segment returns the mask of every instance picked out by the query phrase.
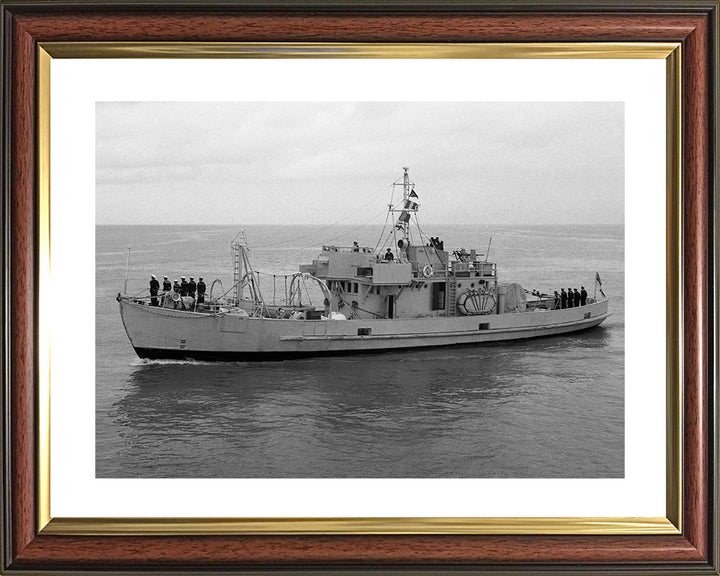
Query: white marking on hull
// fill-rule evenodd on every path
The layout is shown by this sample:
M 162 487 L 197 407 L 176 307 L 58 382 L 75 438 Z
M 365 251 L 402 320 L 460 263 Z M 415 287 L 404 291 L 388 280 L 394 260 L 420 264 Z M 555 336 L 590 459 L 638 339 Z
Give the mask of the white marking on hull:
M 369 335 L 365 336 L 345 335 L 296 336 L 280 337 L 280 341 L 308 341 L 331 340 L 355 340 L 359 341 L 393 339 L 446 337 L 470 335 L 474 336 L 484 334 L 479 330 L 466 330 L 462 331 L 452 331 L 428 333 L 397 334 Z M 508 335 L 516 333 L 536 331 L 550 331 L 562 328 L 581 329 L 598 325 L 612 314 L 607 314 L 579 322 L 571 322 L 546 325 L 541 328 L 533 327 L 507 328 L 491 328 L 483 331 L 488 334 L 499 335 L 497 334 Z

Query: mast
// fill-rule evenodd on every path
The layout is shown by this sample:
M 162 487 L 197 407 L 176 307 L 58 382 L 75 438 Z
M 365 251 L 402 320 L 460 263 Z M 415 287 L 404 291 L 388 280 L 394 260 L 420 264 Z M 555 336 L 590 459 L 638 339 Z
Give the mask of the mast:
M 407 245 L 409 242 L 409 231 L 411 214 L 418 212 L 418 205 L 413 198 L 418 198 L 414 193 L 414 183 L 411 182 L 409 176 L 409 167 L 403 167 L 403 175 L 402 182 L 395 182 L 392 186 L 401 185 L 403 190 L 403 197 L 401 205 L 390 206 L 390 212 L 399 213 L 394 222 L 393 231 L 393 238 L 396 250 L 398 247 L 397 237 L 398 233 Z
M 408 170 L 409 172 L 409 167 L 403 167 L 404 172 L 403 179 L 403 200 L 406 201 L 409 199 L 410 189 L 411 183 L 410 185 L 409 175 Z

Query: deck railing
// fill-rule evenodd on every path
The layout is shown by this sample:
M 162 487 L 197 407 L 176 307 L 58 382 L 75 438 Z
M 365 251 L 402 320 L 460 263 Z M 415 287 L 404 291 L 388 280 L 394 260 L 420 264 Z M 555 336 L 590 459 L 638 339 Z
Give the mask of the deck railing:
M 456 276 L 463 276 L 468 275 L 484 277 L 495 277 L 497 269 L 496 263 L 490 262 L 483 262 L 479 261 L 469 262 L 451 261 L 450 264 L 451 273 Z
M 374 249 L 370 247 L 352 246 L 345 246 L 323 245 L 322 250 L 324 252 L 352 252 L 368 254 L 374 254 Z

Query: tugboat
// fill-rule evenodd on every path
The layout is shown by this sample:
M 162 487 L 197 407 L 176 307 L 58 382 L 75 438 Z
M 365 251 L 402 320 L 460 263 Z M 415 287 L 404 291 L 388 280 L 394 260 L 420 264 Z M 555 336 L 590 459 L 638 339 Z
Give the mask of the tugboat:
M 609 317 L 608 301 L 600 285 L 601 298 L 583 296 L 582 305 L 569 307 L 558 296 L 526 291 L 519 284 L 499 282 L 496 263 L 488 261 L 490 243 L 483 255 L 475 249 L 447 251 L 440 237 L 426 237 L 417 225 L 418 201 L 407 167 L 402 178 L 392 185 L 402 189 L 402 200 L 388 206 L 389 233 L 383 235 L 393 246 L 325 245 L 312 263 L 300 265 L 299 272 L 281 277 L 281 290 L 276 287 L 277 276 L 273 275 L 273 299 L 264 298 L 261 274 L 253 269 L 244 233 L 231 242 L 233 258 L 233 286 L 225 293 L 215 296 L 220 280 L 213 282 L 204 301 L 172 291 L 153 296 L 117 295 L 122 321 L 132 346 L 140 358 L 241 361 L 281 359 L 336 354 L 364 353 L 443 346 L 471 345 L 557 335 L 596 327 Z M 595 273 L 596 290 L 601 278 Z

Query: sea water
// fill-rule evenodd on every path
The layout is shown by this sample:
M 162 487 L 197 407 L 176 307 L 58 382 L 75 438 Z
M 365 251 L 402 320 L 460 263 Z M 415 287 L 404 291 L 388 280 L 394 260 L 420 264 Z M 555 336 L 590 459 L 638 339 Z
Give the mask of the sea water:
M 232 287 L 230 244 L 240 229 L 226 226 L 97 226 L 96 233 L 96 477 L 104 478 L 616 478 L 624 475 L 624 235 L 622 226 L 499 227 L 435 226 L 427 232 L 444 240 L 446 249 L 475 248 L 484 253 L 492 237 L 489 259 L 498 263 L 498 279 L 545 292 L 584 285 L 592 297 L 596 270 L 600 273 L 613 315 L 598 328 L 571 334 L 510 343 L 256 363 L 216 363 L 139 360 L 124 331 L 115 297 L 124 288 L 127 253 L 130 246 L 128 294 L 146 292 L 151 273 L 161 277 L 202 276 L 208 286 L 218 277 L 225 291 Z M 299 263 L 310 263 L 324 244 L 376 246 L 381 230 L 367 227 L 245 226 L 254 268 L 269 276 L 297 272 Z M 285 287 L 278 278 L 277 296 Z

